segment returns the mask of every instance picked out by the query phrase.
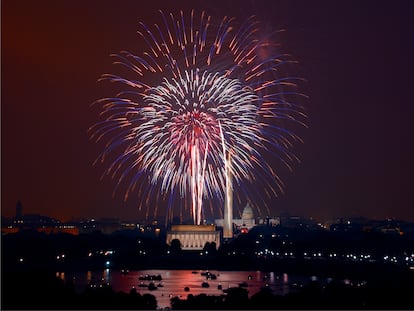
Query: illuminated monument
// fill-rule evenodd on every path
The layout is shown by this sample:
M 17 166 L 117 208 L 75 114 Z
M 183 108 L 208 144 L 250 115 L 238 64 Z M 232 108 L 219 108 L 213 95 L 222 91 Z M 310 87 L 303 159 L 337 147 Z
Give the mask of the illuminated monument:
M 225 170 L 226 174 L 226 191 L 224 207 L 224 211 L 223 232 L 223 238 L 225 239 L 229 239 L 233 238 L 233 199 L 232 182 L 231 165 L 229 168 L 227 164 Z M 230 152 L 227 161 L 227 163 L 231 163 L 231 159 Z
M 219 248 L 220 244 L 220 232 L 216 230 L 216 225 L 172 225 L 171 230 L 167 233 L 166 244 L 171 245 L 172 240 L 177 239 L 180 241 L 181 246 L 182 250 L 202 250 L 207 242 L 216 244 L 216 248 Z
M 239 218 L 233 218 L 231 222 L 232 226 L 236 226 L 239 230 L 245 227 L 248 231 L 249 230 L 255 226 L 256 222 L 254 216 L 253 210 L 249 202 L 247 202 L 247 203 L 243 210 L 241 219 Z M 224 229 L 224 219 L 216 219 L 215 221 L 215 225 L 219 227 L 223 227 Z

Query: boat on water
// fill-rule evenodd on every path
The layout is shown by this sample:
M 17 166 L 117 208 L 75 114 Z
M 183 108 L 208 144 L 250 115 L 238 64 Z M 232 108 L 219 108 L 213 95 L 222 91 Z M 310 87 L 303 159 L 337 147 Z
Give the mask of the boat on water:
M 241 287 L 248 287 L 248 283 L 247 282 L 243 282 L 238 284 L 240 288 Z
M 217 279 L 217 275 L 214 274 L 208 271 L 204 272 L 201 272 L 201 276 L 205 276 L 207 280 L 208 279 L 209 280 L 213 280 Z
M 208 288 L 210 286 L 209 283 L 205 282 L 203 282 L 202 285 L 203 288 Z
M 156 290 L 159 288 L 154 284 L 156 283 L 151 282 L 150 284 L 149 282 L 148 289 L 149 290 Z
M 222 290 L 222 284 L 218 284 L 217 288 L 219 289 L 217 290 Z
M 293 282 L 295 283 L 290 284 L 290 288 L 295 289 L 299 289 L 303 287 L 304 285 L 301 283 Z
M 185 287 L 184 290 L 185 291 L 187 292 L 191 290 L 190 289 L 189 287 Z
M 211 273 L 207 275 L 206 278 L 206 279 L 211 280 L 216 280 L 217 278 L 218 277 L 214 274 Z
M 140 275 L 139 280 L 148 280 L 153 281 L 155 280 L 160 281 L 162 280 L 162 276 L 158 274 L 159 275 L 149 275 L 141 276 Z

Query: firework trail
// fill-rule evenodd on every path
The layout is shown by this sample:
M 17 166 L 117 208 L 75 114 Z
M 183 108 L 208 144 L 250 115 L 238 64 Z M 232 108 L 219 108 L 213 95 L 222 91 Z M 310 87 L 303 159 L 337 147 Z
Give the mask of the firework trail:
M 275 196 L 283 191 L 283 184 L 275 171 L 275 160 L 290 169 L 297 159 L 291 151 L 293 145 L 302 140 L 292 129 L 296 126 L 304 126 L 305 115 L 301 106 L 294 101 L 300 94 L 297 90 L 298 78 L 284 74 L 284 68 L 294 62 L 289 55 L 278 54 L 276 45 L 267 38 L 261 38 L 259 24 L 253 16 L 240 25 L 235 19 L 225 17 L 216 24 L 204 11 L 198 16 L 193 10 L 187 17 L 183 12 L 167 15 L 160 11 L 160 23 L 150 28 L 141 23 L 138 33 L 147 46 L 138 56 L 125 50 L 117 54 L 115 63 L 128 68 L 125 75 L 104 74 L 100 79 L 118 83 L 124 89 L 112 98 L 106 98 L 96 101 L 101 107 L 101 121 L 90 128 L 91 138 L 105 143 L 104 150 L 96 161 L 110 162 L 104 174 L 108 174 L 118 181 L 117 185 L 126 184 L 125 201 L 131 192 L 137 191 L 142 200 L 139 208 L 158 206 L 159 201 L 168 201 L 170 210 L 176 198 L 180 197 L 183 202 L 191 201 L 189 207 L 194 223 L 200 224 L 204 215 L 203 202 L 208 197 L 211 210 L 222 205 L 211 202 L 223 202 L 226 191 L 226 151 L 231 157 L 232 186 L 240 203 L 254 197 L 257 187 L 269 197 Z M 263 207 L 261 200 L 253 199 L 259 205 Z

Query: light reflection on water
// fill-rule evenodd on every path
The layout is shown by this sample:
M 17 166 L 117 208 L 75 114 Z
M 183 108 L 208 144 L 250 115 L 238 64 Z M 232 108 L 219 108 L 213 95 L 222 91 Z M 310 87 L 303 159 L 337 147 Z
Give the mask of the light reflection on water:
M 67 281 L 72 279 L 79 293 L 83 291 L 86 285 L 90 283 L 99 284 L 110 284 L 115 292 L 122 291 L 128 293 L 134 287 L 139 294 L 150 293 L 156 297 L 158 304 L 158 308 L 163 308 L 170 307 L 170 299 L 177 296 L 183 299 L 187 298 L 188 294 L 197 295 L 203 293 L 209 295 L 221 295 L 226 288 L 233 287 L 238 287 L 240 283 L 246 282 L 249 297 L 256 293 L 264 286 L 269 286 L 272 290 L 274 294 L 284 295 L 293 290 L 290 285 L 293 283 L 304 284 L 308 283 L 309 278 L 303 277 L 296 277 L 285 273 L 279 274 L 273 272 L 267 273 L 259 271 L 225 271 L 209 270 L 209 272 L 216 275 L 218 279 L 206 280 L 206 276 L 201 275 L 202 270 L 151 270 L 131 271 L 127 274 L 123 274 L 117 270 L 106 269 L 99 271 L 90 271 L 81 273 L 57 272 L 57 276 Z M 147 275 L 161 275 L 162 281 L 154 281 L 154 285 L 163 285 L 155 290 L 150 290 L 146 287 L 141 287 L 138 285 L 148 285 L 150 281 L 139 280 L 139 277 Z M 202 283 L 208 281 L 209 288 L 202 287 Z M 222 290 L 218 289 L 218 284 L 222 285 Z M 185 287 L 189 287 L 189 291 L 184 290 Z

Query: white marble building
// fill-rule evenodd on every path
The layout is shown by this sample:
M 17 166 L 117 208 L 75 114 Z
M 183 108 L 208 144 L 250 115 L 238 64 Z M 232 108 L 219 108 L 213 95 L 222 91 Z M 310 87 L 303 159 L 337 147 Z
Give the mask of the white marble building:
M 234 224 L 239 228 L 246 228 L 249 230 L 255 226 L 256 225 L 254 217 L 253 211 L 249 203 L 247 203 L 247 204 L 243 210 L 242 214 L 242 218 L 240 219 L 233 218 L 233 224 Z M 215 221 L 215 225 L 219 227 L 223 227 L 224 223 L 223 219 L 216 219 Z
M 213 241 L 216 245 L 217 250 L 220 245 L 220 231 L 216 231 L 216 225 L 174 225 L 171 227 L 171 231 L 167 232 L 166 241 L 167 245 L 171 245 L 171 240 L 177 239 L 180 241 L 182 250 L 202 250 L 207 242 L 212 243 Z

